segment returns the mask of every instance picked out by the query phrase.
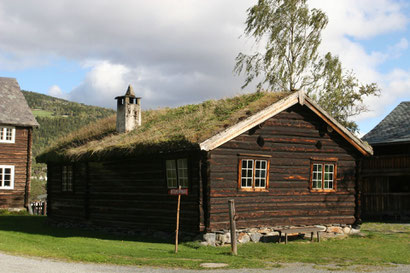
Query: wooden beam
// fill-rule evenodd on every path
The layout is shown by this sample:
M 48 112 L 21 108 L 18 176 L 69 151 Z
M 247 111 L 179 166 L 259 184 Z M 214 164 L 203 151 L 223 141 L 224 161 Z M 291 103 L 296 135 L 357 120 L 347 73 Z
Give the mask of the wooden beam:
M 209 151 L 227 142 L 235 137 L 265 121 L 273 116 L 294 105 L 298 103 L 298 99 L 299 93 L 295 91 L 295 93 L 269 106 L 263 110 L 236 124 L 230 127 L 208 139 L 201 143 L 200 144 L 201 150 Z
M 355 136 L 339 123 L 334 119 L 312 100 L 308 96 L 305 99 L 305 105 L 321 118 L 323 120 L 351 144 L 364 155 L 368 156 L 373 154 L 373 150 L 371 146 L 363 142 Z

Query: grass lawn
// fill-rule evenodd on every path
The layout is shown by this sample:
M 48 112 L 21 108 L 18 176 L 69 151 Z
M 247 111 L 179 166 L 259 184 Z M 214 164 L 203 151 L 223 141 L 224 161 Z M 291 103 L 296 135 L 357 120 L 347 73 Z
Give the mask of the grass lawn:
M 53 112 L 37 109 L 39 110 L 32 110 L 33 115 L 36 117 L 51 117 L 49 118 L 53 117 Z
M 320 243 L 312 243 L 307 240 L 296 240 L 287 244 L 263 243 L 250 243 L 238 246 L 238 256 L 230 256 L 230 247 L 208 247 L 200 246 L 198 242 L 186 242 L 179 245 L 179 253 L 175 254 L 173 242 L 163 242 L 152 239 L 124 236 L 117 236 L 88 231 L 77 230 L 49 227 L 46 223 L 46 217 L 40 216 L 14 215 L 4 215 L 0 216 L 0 251 L 13 254 L 45 257 L 77 262 L 107 263 L 125 265 L 145 265 L 167 267 L 176 267 L 198 269 L 200 264 L 205 262 L 228 263 L 230 268 L 263 268 L 276 267 L 283 263 L 301 262 L 322 265 L 350 266 L 355 265 L 375 265 L 410 264 L 410 224 L 393 224 L 367 223 L 362 226 L 362 231 L 366 237 L 354 236 L 344 239 L 331 239 L 325 240 Z

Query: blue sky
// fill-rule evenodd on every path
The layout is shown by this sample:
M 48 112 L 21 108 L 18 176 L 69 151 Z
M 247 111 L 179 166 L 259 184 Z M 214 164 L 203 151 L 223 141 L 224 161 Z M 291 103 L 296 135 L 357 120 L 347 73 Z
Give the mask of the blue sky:
M 251 87 L 241 91 L 243 78 L 232 74 L 236 54 L 254 49 L 251 42 L 239 37 L 243 33 L 246 9 L 257 2 L 252 0 L 177 0 L 163 1 L 159 0 L 143 1 L 121 0 L 117 1 L 103 0 L 34 0 L 18 1 L 6 0 L 0 2 L 0 76 L 17 78 L 22 89 L 34 91 L 88 104 L 110 107 L 114 106 L 114 97 L 125 92 L 127 85 L 131 83 L 139 96 L 143 97 L 143 108 L 153 108 L 199 102 L 206 99 L 220 98 L 253 91 Z M 323 10 L 329 16 L 329 24 L 323 33 L 321 49 L 322 54 L 330 51 L 340 58 L 345 68 L 353 70 L 362 83 L 376 82 L 382 89 L 382 95 L 377 98 L 368 98 L 364 101 L 370 111 L 355 118 L 359 125 L 362 134 L 374 127 L 401 101 L 410 100 L 410 2 L 399 0 L 340 0 L 336 1 L 310 0 L 309 5 Z

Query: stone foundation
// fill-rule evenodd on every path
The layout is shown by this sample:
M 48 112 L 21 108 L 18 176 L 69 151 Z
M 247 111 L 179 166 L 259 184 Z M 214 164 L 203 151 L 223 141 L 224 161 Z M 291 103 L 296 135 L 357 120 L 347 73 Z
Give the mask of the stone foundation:
M 168 241 L 173 241 L 175 238 L 175 232 L 152 230 L 137 230 L 114 227 L 103 227 L 85 223 L 65 222 L 59 222 L 48 219 L 48 223 L 49 225 L 61 228 L 75 228 L 92 231 L 97 231 L 110 234 L 119 235 L 138 236 Z M 239 244 L 253 242 L 255 243 L 259 242 L 272 243 L 278 242 L 279 233 L 273 230 L 280 228 L 291 228 L 297 226 L 279 226 L 275 227 L 267 227 L 240 229 L 237 230 L 237 241 Z M 230 244 L 231 238 L 229 230 L 221 230 L 202 234 L 197 234 L 185 232 L 180 232 L 179 241 L 201 241 L 200 244 L 204 246 L 221 246 L 226 244 Z M 342 238 L 352 234 L 356 234 L 360 233 L 360 227 L 353 227 L 350 225 L 343 225 L 333 224 L 331 225 L 316 225 L 316 227 L 321 227 L 323 231 L 319 233 L 321 238 L 332 238 L 337 237 Z M 311 234 L 308 233 L 300 235 L 295 233 L 287 235 L 290 237 L 299 235 L 301 237 L 306 236 L 310 238 Z M 316 238 L 316 234 L 314 234 L 314 238 Z
M 288 226 L 284 227 L 265 227 L 259 228 L 237 229 L 237 241 L 240 245 L 242 243 L 255 242 L 253 243 L 262 242 L 278 242 L 279 236 L 279 232 L 274 231 L 275 229 L 282 228 L 292 228 L 292 226 Z M 336 224 L 332 225 L 316 225 L 316 227 L 321 227 L 323 231 L 320 234 L 321 238 L 344 237 L 352 234 L 356 234 L 360 232 L 360 230 L 358 227 L 354 228 L 350 225 L 339 225 Z M 220 231 L 212 232 L 204 234 L 202 240 L 201 245 L 208 246 L 221 246 L 225 244 L 230 244 L 231 238 L 229 230 L 222 230 Z M 293 234 L 288 234 L 288 236 L 294 236 L 298 235 L 302 237 L 305 236 L 311 237 L 310 233 L 300 235 L 295 233 Z M 316 238 L 317 234 L 314 234 L 314 238 Z

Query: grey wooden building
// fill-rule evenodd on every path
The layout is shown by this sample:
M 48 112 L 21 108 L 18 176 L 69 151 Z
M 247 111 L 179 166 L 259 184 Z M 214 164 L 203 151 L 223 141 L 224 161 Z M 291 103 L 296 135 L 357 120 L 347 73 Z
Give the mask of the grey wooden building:
M 362 169 L 362 215 L 364 219 L 387 220 L 410 220 L 410 101 L 402 102 L 390 113 L 373 129 L 362 138 L 373 146 L 374 156 L 363 160 Z

